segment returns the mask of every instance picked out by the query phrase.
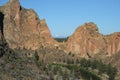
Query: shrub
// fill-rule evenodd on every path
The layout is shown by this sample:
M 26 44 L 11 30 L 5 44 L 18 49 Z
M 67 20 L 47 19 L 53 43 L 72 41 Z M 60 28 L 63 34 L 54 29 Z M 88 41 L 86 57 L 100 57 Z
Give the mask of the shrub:
M 38 53 L 35 51 L 34 58 L 35 56 L 35 61 L 38 61 L 39 59 Z

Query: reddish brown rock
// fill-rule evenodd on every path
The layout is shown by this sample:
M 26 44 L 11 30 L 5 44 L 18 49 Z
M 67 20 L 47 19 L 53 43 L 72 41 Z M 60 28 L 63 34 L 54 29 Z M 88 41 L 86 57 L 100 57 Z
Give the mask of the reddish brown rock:
M 42 38 L 45 43 L 46 44 L 42 44 L 46 46 L 53 47 L 51 45 L 59 44 L 57 43 L 58 42 L 54 40 L 51 36 L 50 30 L 49 30 L 47 25 L 45 21 L 45 19 L 41 20 L 40 21 L 41 26 L 40 29 L 40 34 Z M 46 36 L 48 37 L 45 37 Z
M 105 39 L 107 43 L 107 52 L 110 57 L 111 55 L 119 52 L 120 50 L 120 32 L 117 32 L 110 35 L 106 36 L 105 35 Z
M 53 40 L 50 34 L 50 32 L 47 25 L 46 24 L 45 20 L 40 20 L 38 16 L 34 11 L 35 10 L 30 9 L 26 9 L 21 7 L 19 1 L 20 0 L 10 0 L 6 5 L 0 8 L 0 12 L 4 14 L 3 28 L 4 36 L 6 40 L 11 48 L 15 48 L 17 47 L 31 49 L 37 49 L 41 47 L 42 46 L 54 45 L 52 44 L 55 42 L 57 42 Z
M 105 52 L 106 48 L 106 44 L 104 39 L 103 36 L 104 35 L 101 35 L 98 31 L 98 30 L 97 26 L 93 23 L 87 23 L 77 28 L 73 35 L 71 36 L 70 37 L 67 42 L 67 51 L 70 52 L 77 54 L 82 57 L 91 57 L 98 53 L 103 52 Z
M 103 35 L 99 33 L 97 26 L 93 23 L 87 23 L 77 28 L 73 35 L 69 37 L 68 41 L 65 43 L 60 43 L 58 44 L 51 36 L 50 31 L 44 19 L 42 20 L 40 20 L 37 14 L 31 9 L 26 9 L 20 6 L 19 0 L 10 0 L 5 6 L 1 7 L 0 8 L 0 36 L 4 36 L 5 39 L 11 48 L 18 48 L 16 47 L 31 49 L 37 49 L 41 47 L 51 47 L 55 46 L 59 49 L 65 50 L 65 51 L 69 53 L 70 52 L 78 55 L 82 57 L 92 57 L 96 54 L 98 53 L 102 53 L 110 55 L 114 54 L 120 51 L 120 33 L 115 33 L 108 36 L 103 36 Z
M 103 36 L 105 35 L 100 34 L 97 27 L 94 23 L 85 23 L 85 24 L 77 28 L 73 35 L 69 37 L 68 41 L 66 43 L 66 47 L 67 45 L 66 50 L 69 54 L 70 52 L 78 55 L 81 57 L 93 57 L 94 55 L 99 53 L 100 55 L 101 53 L 106 55 L 109 56 L 110 56 L 119 52 L 120 50 L 120 33 L 116 33 L 109 35 Z

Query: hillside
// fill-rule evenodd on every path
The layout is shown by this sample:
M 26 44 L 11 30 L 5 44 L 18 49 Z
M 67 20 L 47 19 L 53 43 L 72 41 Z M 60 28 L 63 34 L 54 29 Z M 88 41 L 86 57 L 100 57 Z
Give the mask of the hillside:
M 52 38 L 51 33 L 47 24 L 45 20 L 46 19 L 40 19 L 35 11 L 31 9 L 27 9 L 21 6 L 19 2 L 19 0 L 9 0 L 9 2 L 5 4 L 6 5 L 0 7 L 0 80 L 120 80 L 120 62 L 119 64 L 120 58 L 119 60 L 120 52 L 120 32 L 116 32 L 112 34 L 108 35 L 104 35 L 100 33 L 98 28 L 96 24 L 92 22 L 86 23 L 80 26 L 76 29 L 72 35 L 66 38 Z

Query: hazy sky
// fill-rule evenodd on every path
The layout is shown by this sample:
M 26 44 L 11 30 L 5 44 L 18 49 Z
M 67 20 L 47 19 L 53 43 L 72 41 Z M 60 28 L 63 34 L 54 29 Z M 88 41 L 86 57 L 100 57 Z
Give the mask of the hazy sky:
M 40 18 L 41 19 L 45 18 L 48 26 L 51 31 L 53 37 L 61 36 L 66 36 L 70 35 L 74 32 L 77 27 L 87 22 L 93 22 L 98 25 L 99 31 L 103 34 L 109 34 L 115 32 L 120 32 L 120 0 L 20 0 L 21 5 L 24 7 L 29 9 L 30 8 L 34 9 L 36 11 Z M 1 4 L 8 0 L 0 0 L 2 2 L 0 2 Z

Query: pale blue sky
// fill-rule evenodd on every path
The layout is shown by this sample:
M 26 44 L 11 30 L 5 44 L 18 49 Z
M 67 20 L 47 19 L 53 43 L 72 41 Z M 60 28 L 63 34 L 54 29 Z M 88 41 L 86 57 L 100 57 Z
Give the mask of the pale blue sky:
M 41 19 L 45 18 L 48 26 L 52 34 L 52 36 L 56 37 L 57 36 L 68 36 L 72 34 L 78 26 L 79 26 L 87 22 L 93 22 L 98 25 L 99 31 L 103 34 L 109 34 L 115 32 L 120 32 L 120 0 L 20 0 L 21 5 L 24 7 L 29 9 L 30 8 L 34 9 L 36 11 L 40 18 Z M 1 2 L 2 3 L 3 3 L 8 0 L 0 0 Z

